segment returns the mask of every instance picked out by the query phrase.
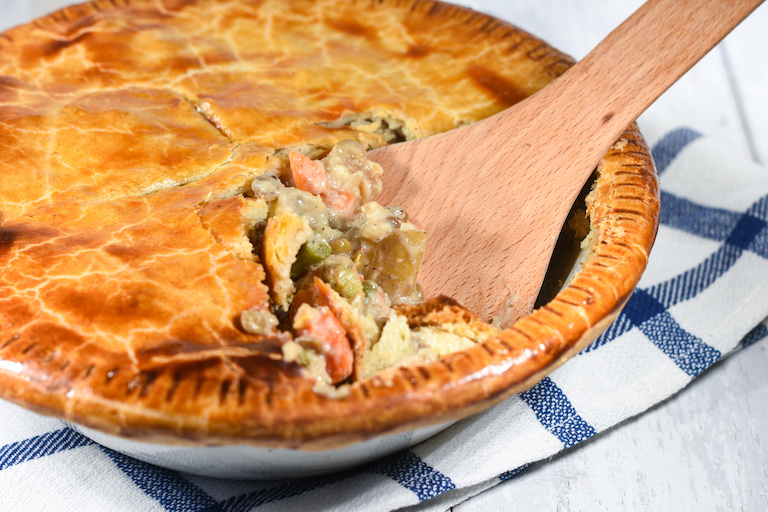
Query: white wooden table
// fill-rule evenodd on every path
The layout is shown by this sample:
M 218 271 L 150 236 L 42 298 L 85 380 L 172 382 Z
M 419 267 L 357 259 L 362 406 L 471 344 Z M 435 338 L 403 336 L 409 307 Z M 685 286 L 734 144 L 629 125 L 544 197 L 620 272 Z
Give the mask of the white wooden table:
M 762 342 L 717 364 L 678 395 L 631 420 L 549 460 L 534 465 L 515 478 L 454 508 L 454 512 L 486 512 L 490 510 L 768 510 L 768 343 Z M 715 138 L 739 153 L 768 166 L 768 5 L 763 5 L 719 46 L 651 107 L 675 121 Z M 464 0 L 458 2 L 509 21 L 541 37 L 559 49 L 579 59 L 643 2 L 639 0 L 538 0 Z M 0 31 L 68 4 L 70 0 L 0 0 Z

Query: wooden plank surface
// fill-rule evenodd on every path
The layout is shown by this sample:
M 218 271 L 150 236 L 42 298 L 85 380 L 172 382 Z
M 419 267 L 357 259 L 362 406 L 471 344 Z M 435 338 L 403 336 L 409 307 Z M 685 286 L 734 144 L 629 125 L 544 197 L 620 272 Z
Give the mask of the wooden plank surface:
M 762 342 L 716 365 L 678 395 L 651 410 L 548 461 L 540 462 L 510 481 L 453 508 L 455 512 L 483 512 L 501 510 L 768 510 L 768 343 Z M 715 138 L 738 153 L 768 165 L 768 65 L 764 56 L 768 47 L 768 6 L 764 5 L 651 107 L 654 111 Z M 577 2 L 566 0 L 467 0 L 457 2 L 503 18 L 533 33 L 579 59 L 643 2 L 639 0 L 584 0 Z M 0 0 L 0 31 L 70 3 L 66 0 Z

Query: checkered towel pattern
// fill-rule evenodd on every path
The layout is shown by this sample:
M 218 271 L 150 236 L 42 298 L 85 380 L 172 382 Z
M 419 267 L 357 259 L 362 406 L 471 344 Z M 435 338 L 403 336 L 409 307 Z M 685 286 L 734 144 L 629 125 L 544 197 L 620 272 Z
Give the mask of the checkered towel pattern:
M 662 185 L 661 227 L 649 267 L 639 287 L 616 322 L 589 347 L 531 389 L 483 413 L 463 421 L 411 449 L 357 469 L 321 477 L 277 482 L 237 482 L 198 477 L 154 467 L 97 445 L 55 419 L 39 417 L 16 406 L 0 402 L 0 510 L 251 511 L 337 510 L 380 511 L 415 505 L 415 509 L 441 511 L 524 470 L 527 465 L 575 445 L 674 394 L 711 365 L 735 350 L 757 342 L 768 336 L 768 299 L 768 172 L 747 161 L 740 161 L 689 128 L 661 129 L 658 120 L 642 118 L 641 127 L 652 145 Z

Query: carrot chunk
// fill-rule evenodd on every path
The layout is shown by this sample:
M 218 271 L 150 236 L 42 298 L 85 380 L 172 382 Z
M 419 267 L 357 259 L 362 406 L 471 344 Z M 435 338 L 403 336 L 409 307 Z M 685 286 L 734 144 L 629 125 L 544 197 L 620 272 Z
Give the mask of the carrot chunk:
M 328 190 L 330 183 L 329 177 L 321 161 L 314 161 L 302 154 L 295 151 L 289 151 L 289 161 L 293 179 L 297 188 L 315 195 L 319 195 Z
M 354 212 L 357 199 L 357 196 L 344 190 L 329 188 L 321 194 L 323 202 L 330 210 L 338 212 L 347 218 L 351 218 L 354 216 Z
M 302 154 L 294 151 L 289 151 L 289 158 L 290 166 L 295 186 L 300 190 L 308 192 L 321 197 L 324 203 L 329 209 L 338 213 L 345 217 L 350 218 L 354 217 L 354 211 L 357 199 L 356 195 L 341 189 L 333 188 L 330 177 L 321 161 L 314 161 Z
M 293 322 L 297 337 L 307 336 L 318 340 L 322 343 L 321 351 L 326 360 L 326 370 L 331 380 L 335 384 L 347 378 L 352 373 L 354 356 L 350 343 L 343 326 L 333 313 L 330 308 L 323 306 L 313 307 L 305 303 L 299 307 Z

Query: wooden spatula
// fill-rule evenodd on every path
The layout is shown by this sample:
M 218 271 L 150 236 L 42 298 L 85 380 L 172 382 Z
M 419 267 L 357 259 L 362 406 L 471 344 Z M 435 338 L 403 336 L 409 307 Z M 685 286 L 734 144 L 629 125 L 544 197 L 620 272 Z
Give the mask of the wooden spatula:
M 512 321 L 531 309 L 540 288 L 560 229 L 575 198 L 603 155 L 632 121 L 764 0 L 649 0 L 583 59 L 553 83 L 526 100 L 486 120 L 439 135 L 372 151 L 369 156 L 383 165 L 386 174 L 380 203 L 404 206 L 416 223 L 429 232 L 427 253 L 420 281 L 427 295 L 445 294 L 453 297 L 486 320 L 506 310 Z

